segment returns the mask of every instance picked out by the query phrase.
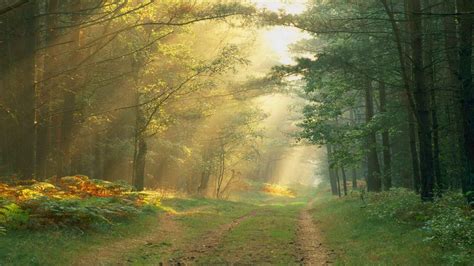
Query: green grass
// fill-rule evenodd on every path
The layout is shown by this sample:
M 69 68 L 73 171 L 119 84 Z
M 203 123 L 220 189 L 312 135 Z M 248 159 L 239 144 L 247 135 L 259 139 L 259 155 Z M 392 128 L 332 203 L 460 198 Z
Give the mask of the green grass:
M 442 250 L 434 242 L 422 241 L 426 236 L 419 226 L 412 224 L 402 224 L 391 218 L 375 218 L 368 213 L 369 208 L 356 197 L 348 197 L 341 199 L 332 196 L 324 184 L 317 189 L 299 188 L 297 198 L 271 196 L 257 191 L 249 191 L 239 195 L 240 201 L 229 201 L 199 198 L 183 199 L 167 199 L 162 202 L 163 209 L 177 211 L 174 219 L 180 231 L 174 235 L 166 235 L 159 242 L 148 245 L 141 245 L 121 255 L 131 265 L 155 265 L 170 259 L 184 257 L 182 250 L 191 245 L 199 245 L 200 241 L 210 232 L 240 217 L 253 213 L 223 236 L 215 249 L 198 258 L 197 264 L 276 264 L 280 265 L 297 264 L 295 253 L 297 217 L 309 198 L 317 196 L 311 212 L 325 239 L 326 246 L 335 251 L 336 255 L 331 259 L 338 265 L 448 265 Z M 150 228 L 157 226 L 160 213 L 143 215 L 107 228 L 99 228 L 85 232 L 77 230 L 20 231 L 10 231 L 4 236 L 0 236 L 0 265 L 69 265 L 83 254 L 94 254 L 94 249 L 121 239 L 146 235 Z
M 156 245 L 148 247 L 146 251 L 142 249 L 132 250 L 126 255 L 133 265 L 155 265 L 166 261 L 184 256 L 181 252 L 182 248 L 190 243 L 197 243 L 210 231 L 218 229 L 222 225 L 227 224 L 240 217 L 248 213 L 257 206 L 250 204 L 220 200 L 200 198 L 193 198 L 183 199 L 175 198 L 169 199 L 163 201 L 163 205 L 171 208 L 180 213 L 173 219 L 179 223 L 181 231 L 178 236 L 166 236 L 167 240 L 161 245 Z M 173 248 L 168 248 L 173 244 Z
M 6 235 L 0 237 L 0 265 L 70 265 L 76 256 L 94 247 L 105 245 L 109 242 L 119 238 L 124 238 L 146 232 L 146 228 L 156 223 L 157 214 L 145 214 L 130 220 L 115 224 L 110 228 L 97 228 L 93 230 L 85 232 L 79 230 L 67 229 L 55 229 L 39 231 L 24 230 L 12 231 L 8 231 Z
M 200 259 L 198 263 L 208 264 L 225 263 L 229 262 L 246 265 L 251 265 L 257 263 L 277 264 L 284 265 L 293 264 L 297 263 L 295 255 L 296 231 L 296 226 L 298 214 L 302 206 L 301 204 L 285 205 L 286 206 L 275 205 L 263 206 L 256 214 L 243 221 L 240 225 L 226 235 L 214 253 L 206 257 Z
M 169 199 L 163 201 L 163 205 L 182 213 L 174 218 L 179 224 L 182 230 L 181 239 L 171 239 L 164 244 L 173 242 L 171 250 L 168 245 L 157 245 L 144 249 L 131 250 L 127 256 L 132 265 L 155 265 L 161 262 L 166 262 L 170 259 L 179 259 L 185 255 L 181 251 L 185 245 L 199 245 L 201 241 L 209 232 L 217 229 L 224 224 L 228 224 L 238 218 L 255 211 L 255 215 L 250 216 L 226 234 L 214 252 L 199 258 L 196 264 L 226 264 L 230 262 L 235 262 L 239 264 L 253 264 L 257 262 L 263 262 L 282 265 L 295 264 L 294 248 L 296 232 L 296 221 L 299 212 L 308 199 L 311 189 L 301 189 L 297 198 L 278 197 L 272 196 L 253 190 L 238 195 L 241 201 L 231 201 L 199 198 L 183 199 Z
M 339 199 L 330 195 L 325 186 L 318 188 L 320 196 L 315 203 L 312 212 L 315 220 L 323 232 L 327 245 L 336 252 L 335 265 L 443 265 L 442 256 L 442 251 L 432 243 L 424 241 L 423 231 L 414 226 L 400 224 L 390 218 L 380 219 L 372 218 L 368 215 L 367 210 L 361 200 L 355 197 L 350 197 L 343 199 Z

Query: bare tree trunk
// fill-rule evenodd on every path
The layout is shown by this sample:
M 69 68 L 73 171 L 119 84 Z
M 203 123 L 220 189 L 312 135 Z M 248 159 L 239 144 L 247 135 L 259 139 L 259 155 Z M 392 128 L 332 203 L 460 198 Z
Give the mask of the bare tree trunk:
M 357 189 L 357 169 L 354 167 L 352 167 L 352 188 L 353 190 Z
M 35 19 L 35 3 L 31 2 L 24 5 L 22 14 L 25 20 L 22 42 L 16 49 L 20 57 L 18 61 L 21 71 L 21 77 L 18 77 L 19 88 L 18 97 L 20 99 L 18 108 L 19 110 L 17 117 L 20 131 L 19 138 L 19 145 L 17 148 L 17 165 L 20 176 L 27 179 L 32 177 L 34 172 L 35 154 L 35 78 L 35 49 L 36 37 L 35 30 L 36 26 Z
M 436 80 L 435 79 L 435 66 L 433 50 L 434 49 L 433 45 L 433 36 L 435 29 L 430 20 L 426 20 L 424 24 L 425 24 L 426 39 L 426 45 L 424 57 L 425 62 L 424 63 L 426 71 L 426 86 L 430 93 L 431 109 L 432 134 L 433 142 L 433 155 L 434 177 L 438 193 L 442 191 L 443 185 L 440 166 L 440 162 L 439 155 L 440 151 L 439 144 L 439 135 L 438 124 L 436 94 L 437 88 L 435 85 Z M 423 0 L 423 3 L 425 12 L 431 12 L 431 0 Z
M 344 195 L 347 196 L 347 181 L 346 174 L 345 170 L 343 166 L 341 166 L 341 170 L 343 179 L 343 185 Z
M 464 145 L 464 137 L 463 122 L 455 117 L 462 117 L 461 89 L 461 83 L 459 79 L 459 69 L 460 65 L 459 56 L 459 44 L 457 30 L 457 16 L 446 16 L 443 18 L 444 34 L 444 47 L 449 70 L 448 73 L 449 86 L 448 88 L 451 92 L 452 98 L 447 114 L 450 115 L 449 110 L 453 110 L 453 116 L 448 116 L 448 123 L 453 125 L 456 146 L 452 147 L 450 155 L 456 160 L 464 162 L 465 158 Z M 456 176 L 453 172 L 450 176 L 450 186 L 455 187 L 460 187 L 457 183 L 461 184 L 464 177 L 464 165 L 462 162 L 460 171 L 458 171 Z M 449 14 L 456 14 L 456 1 L 444 1 L 443 10 Z
M 138 140 L 137 141 L 137 147 L 136 156 L 134 162 L 134 173 L 132 181 L 132 184 L 137 191 L 141 191 L 144 189 L 145 169 L 146 161 L 147 149 L 147 145 L 146 140 L 142 137 L 144 136 L 139 136 Z
M 221 143 L 220 148 L 221 148 L 219 156 L 219 170 L 216 177 L 216 198 L 220 199 L 221 197 L 221 191 L 223 183 L 225 176 L 225 151 L 223 143 L 222 145 Z
M 82 76 L 79 70 L 72 73 L 69 77 L 68 87 L 65 89 L 63 99 L 63 105 L 62 109 L 64 113 L 63 114 L 60 128 L 61 130 L 59 147 L 60 149 L 58 164 L 58 175 L 61 176 L 71 174 L 71 151 L 73 139 L 74 116 L 76 104 L 76 97 L 78 85 L 82 82 Z M 72 43 L 72 49 L 71 62 L 75 63 L 80 62 L 83 53 L 82 48 L 82 39 L 81 37 L 82 33 L 80 27 L 78 26 L 71 31 Z M 75 13 L 72 18 L 72 25 L 79 25 L 81 20 L 81 13 Z M 73 10 L 77 11 L 81 10 L 81 1 L 78 0 L 74 2 Z
M 332 166 L 331 168 L 331 161 L 332 151 L 331 146 L 330 144 L 326 144 L 327 154 L 328 167 L 330 186 L 331 184 L 331 190 L 333 195 L 337 195 L 338 193 L 338 189 L 335 172 L 333 168 Z
M 434 183 L 433 158 L 430 106 L 430 94 L 429 90 L 426 86 L 425 79 L 423 55 L 423 33 L 421 9 L 421 0 L 412 0 L 408 2 L 409 11 L 407 10 L 410 20 L 411 43 L 414 79 L 414 91 L 416 107 L 416 111 L 418 124 L 419 151 L 421 180 L 421 196 L 422 200 L 428 201 L 433 199 L 433 187 Z
M 134 146 L 134 150 L 132 166 L 132 186 L 137 190 L 141 192 L 144 188 L 145 168 L 146 162 L 147 149 L 147 145 L 144 134 L 145 129 L 144 127 L 145 119 L 143 111 L 139 105 L 140 101 L 140 97 L 138 75 L 135 75 L 135 97 L 136 97 L 135 101 L 136 105 L 135 110 L 135 125 Z
M 337 189 L 338 196 L 341 197 L 341 190 L 340 183 L 339 172 L 337 167 L 334 167 L 335 179 L 336 179 Z
M 51 134 L 52 128 L 50 115 L 52 107 L 51 106 L 53 85 L 49 82 L 43 82 L 49 77 L 53 75 L 54 68 L 58 66 L 55 54 L 58 48 L 53 44 L 57 42 L 58 34 L 57 26 L 58 22 L 58 15 L 51 15 L 46 18 L 45 48 L 46 47 L 43 58 L 44 62 L 44 66 L 39 78 L 41 87 L 37 92 L 37 97 L 36 138 L 36 163 L 35 176 L 40 179 L 44 179 L 48 174 L 48 157 L 50 154 L 52 146 L 51 143 Z M 55 14 L 59 12 L 59 0 L 49 0 L 47 6 L 47 13 L 51 14 Z
M 465 164 L 466 172 L 463 184 L 463 191 L 467 196 L 468 202 L 474 205 L 474 90 L 472 82 L 472 63 L 473 19 L 474 3 L 470 0 L 457 0 L 458 12 L 463 13 L 459 18 L 459 34 L 460 38 L 459 61 L 459 78 L 461 85 L 461 99 L 464 130 L 464 149 L 466 162 Z
M 421 184 L 421 179 L 420 172 L 418 155 L 416 137 L 416 124 L 413 115 L 410 113 L 408 113 L 408 132 L 410 144 L 410 151 L 413 173 L 413 187 L 414 191 L 418 193 L 420 192 Z
M 392 187 L 391 168 L 391 153 L 390 138 L 388 129 L 384 128 L 382 132 L 383 161 L 384 163 L 383 170 L 383 180 L 384 190 L 388 190 Z M 387 112 L 386 107 L 386 90 L 385 83 L 381 82 L 380 84 L 379 91 L 380 111 L 383 115 Z
M 380 166 L 378 158 L 377 151 L 376 133 L 372 129 L 367 135 L 367 145 L 368 149 L 367 160 L 368 158 L 367 165 L 368 169 L 367 178 L 367 187 L 368 191 L 372 191 L 376 192 L 381 191 L 381 175 Z M 374 115 L 374 111 L 372 87 L 371 83 L 369 80 L 365 86 L 365 97 L 366 119 L 366 123 L 370 123 Z

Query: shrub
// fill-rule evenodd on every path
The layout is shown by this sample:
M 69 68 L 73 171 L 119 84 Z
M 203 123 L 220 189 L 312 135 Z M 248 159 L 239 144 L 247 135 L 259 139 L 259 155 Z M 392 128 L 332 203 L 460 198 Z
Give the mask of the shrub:
M 395 188 L 388 191 L 377 193 L 370 193 L 368 197 L 368 212 L 372 217 L 381 218 L 392 218 L 400 223 L 422 225 L 429 219 L 432 214 L 433 209 L 431 203 L 427 203 L 421 202 L 419 196 L 413 192 L 403 188 Z
M 447 253 L 446 258 L 452 264 L 464 263 L 468 261 L 472 255 L 472 251 L 474 248 L 474 211 L 469 206 L 461 193 L 451 192 L 446 193 L 440 198 L 435 199 L 434 202 L 421 202 L 418 195 L 405 189 L 392 189 L 391 191 L 374 194 L 369 194 L 367 209 L 372 218 L 381 219 L 393 219 L 400 223 L 410 224 L 423 230 L 426 234 L 425 241 L 435 241 L 445 250 L 452 251 Z
M 143 194 L 131 192 L 131 186 L 99 180 L 90 179 L 85 176 L 69 176 L 61 178 L 52 179 L 47 182 L 37 182 L 33 181 L 11 184 L 0 183 L 0 225 L 4 228 L 18 228 L 75 227 L 83 229 L 96 225 L 110 224 L 115 220 L 132 217 L 142 212 L 144 206 L 150 205 L 150 200 Z M 158 204 L 155 199 L 152 204 Z
M 22 203 L 22 208 L 29 210 L 33 214 L 29 224 L 29 228 L 38 228 L 48 226 L 65 227 L 72 226 L 85 229 L 95 224 L 111 224 L 113 220 L 135 216 L 140 212 L 139 206 L 132 202 L 115 198 L 97 198 L 93 197 L 88 199 L 62 199 L 36 198 Z
M 19 206 L 15 203 L 11 203 L 0 207 L 0 219 L 1 223 L 6 224 L 12 227 L 17 228 L 21 227 L 27 224 L 27 223 L 29 219 L 29 214 Z

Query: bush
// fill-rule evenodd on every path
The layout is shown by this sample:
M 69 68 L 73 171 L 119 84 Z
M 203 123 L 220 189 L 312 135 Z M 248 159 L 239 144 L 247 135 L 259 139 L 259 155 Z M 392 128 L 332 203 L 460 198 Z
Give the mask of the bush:
M 142 212 L 144 206 L 149 205 L 145 195 L 132 192 L 130 186 L 106 181 L 90 179 L 85 176 L 70 176 L 57 179 L 52 179 L 47 182 L 38 182 L 32 181 L 15 184 L 0 183 L 0 225 L 4 228 L 21 228 L 72 227 L 84 229 L 96 225 L 105 225 L 110 224 L 115 220 L 132 217 Z
M 372 217 L 382 218 L 393 218 L 400 223 L 422 225 L 430 218 L 433 213 L 432 203 L 421 202 L 419 196 L 413 192 L 403 188 L 395 188 L 388 191 L 377 193 L 370 193 L 368 197 L 368 211 Z
M 11 227 L 18 228 L 23 226 L 28 223 L 29 217 L 28 213 L 15 203 L 9 203 L 9 204 L 2 206 L 0 206 L 0 223 L 7 225 L 10 225 Z
M 474 211 L 469 206 L 461 193 L 449 192 L 444 194 L 442 198 L 438 198 L 433 202 L 421 202 L 418 195 L 405 189 L 392 189 L 391 191 L 374 194 L 369 194 L 367 207 L 368 211 L 372 218 L 381 219 L 393 219 L 400 223 L 410 224 L 419 228 L 427 234 L 425 241 L 436 241 L 444 250 L 451 251 L 446 257 L 452 264 L 468 262 L 471 256 L 474 249 Z
M 115 198 L 108 198 L 108 199 L 92 197 L 88 199 L 61 199 L 37 198 L 23 202 L 22 208 L 29 210 L 32 215 L 28 227 L 33 228 L 39 228 L 48 226 L 65 227 L 73 226 L 84 229 L 96 224 L 111 224 L 114 219 L 125 218 L 134 216 L 141 212 L 135 203 Z

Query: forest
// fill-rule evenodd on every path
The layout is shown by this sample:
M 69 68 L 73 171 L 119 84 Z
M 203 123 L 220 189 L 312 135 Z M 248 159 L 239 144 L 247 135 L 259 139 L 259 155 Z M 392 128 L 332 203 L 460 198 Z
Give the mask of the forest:
M 474 265 L 474 99 L 473 66 L 474 1 L 467 0 L 0 0 L 0 265 L 434 265 Z

